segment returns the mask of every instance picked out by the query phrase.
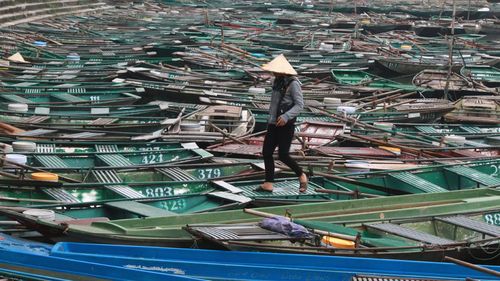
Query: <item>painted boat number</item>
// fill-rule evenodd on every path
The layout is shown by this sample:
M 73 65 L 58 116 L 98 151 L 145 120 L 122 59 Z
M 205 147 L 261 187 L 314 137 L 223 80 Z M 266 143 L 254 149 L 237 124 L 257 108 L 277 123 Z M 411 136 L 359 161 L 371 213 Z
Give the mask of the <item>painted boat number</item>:
M 150 197 L 161 197 L 170 196 L 174 195 L 173 188 L 169 187 L 158 187 L 154 188 L 147 188 L 144 190 L 145 196 Z
M 147 154 L 149 155 L 144 155 L 141 162 L 143 164 L 150 164 L 162 162 L 164 161 L 163 158 L 163 154 Z
M 488 213 L 490 214 L 486 214 L 483 216 L 485 221 L 489 224 L 494 225 L 500 226 L 500 213 Z
M 186 209 L 187 204 L 185 199 L 173 199 L 175 200 L 170 200 L 162 202 L 161 203 L 162 208 L 171 211 L 177 211 Z
M 217 168 L 206 168 L 204 169 L 197 169 L 196 172 L 198 179 L 206 179 L 217 178 L 221 176 L 222 174 L 222 173 L 221 169 Z
M 494 171 L 494 172 L 490 174 L 490 176 L 494 176 L 496 177 L 500 176 L 500 165 L 493 165 L 489 166 L 492 167 Z

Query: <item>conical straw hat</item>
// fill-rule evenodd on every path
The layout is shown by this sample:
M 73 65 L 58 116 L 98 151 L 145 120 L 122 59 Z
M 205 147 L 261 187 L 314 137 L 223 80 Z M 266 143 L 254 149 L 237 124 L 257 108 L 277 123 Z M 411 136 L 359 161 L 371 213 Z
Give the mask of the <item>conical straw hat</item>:
M 297 75 L 297 73 L 292 66 L 287 60 L 283 54 L 281 54 L 275 58 L 270 62 L 262 66 L 262 69 L 268 71 L 276 73 L 291 75 Z
M 22 56 L 19 52 L 18 52 L 13 55 L 7 58 L 10 61 L 14 62 L 27 63 L 27 62 Z

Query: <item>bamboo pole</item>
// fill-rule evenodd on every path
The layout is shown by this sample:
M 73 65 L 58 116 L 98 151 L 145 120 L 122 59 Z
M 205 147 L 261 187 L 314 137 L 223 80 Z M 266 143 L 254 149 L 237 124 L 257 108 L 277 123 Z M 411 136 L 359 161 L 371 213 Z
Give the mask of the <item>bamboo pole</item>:
M 500 277 L 500 272 L 470 263 L 457 259 L 447 256 L 445 256 L 444 259 L 446 261 L 450 261 L 459 265 L 461 265 L 469 268 L 475 270 L 492 275 L 498 277 Z
M 47 203 L 62 204 L 69 203 L 64 201 L 50 200 L 38 199 L 20 198 L 4 197 L 0 197 L 0 201 L 4 201 L 23 202 L 28 202 L 43 203 Z
M 341 234 L 324 231 L 322 230 L 312 229 L 313 232 L 319 234 L 323 236 L 329 236 L 347 240 L 352 241 L 357 241 L 357 237 L 355 236 Z M 272 214 L 252 209 L 243 209 L 244 212 L 253 215 L 261 217 L 268 218 L 276 217 L 277 215 Z M 291 221 L 291 218 L 285 217 L 287 219 Z
M 451 28 L 451 36 L 452 36 L 451 40 L 449 44 L 449 59 L 448 63 L 449 63 L 446 82 L 444 90 L 444 94 L 443 99 L 448 99 L 448 95 L 450 83 L 450 79 L 452 74 L 453 58 L 453 49 L 455 41 L 454 31 L 455 25 L 456 7 L 455 0 L 453 0 L 453 10 Z

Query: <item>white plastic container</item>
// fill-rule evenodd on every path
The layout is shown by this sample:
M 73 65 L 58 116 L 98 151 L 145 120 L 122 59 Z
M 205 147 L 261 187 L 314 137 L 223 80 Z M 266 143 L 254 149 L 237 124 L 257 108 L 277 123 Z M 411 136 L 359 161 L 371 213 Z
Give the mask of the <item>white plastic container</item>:
M 374 122 L 373 125 L 378 128 L 381 129 L 388 130 L 392 130 L 394 125 L 393 123 L 385 122 Z
M 454 144 L 462 146 L 465 144 L 466 140 L 466 138 L 462 136 L 450 135 L 448 135 L 444 137 L 444 142 L 450 144 Z
M 35 152 L 37 147 L 36 143 L 32 142 L 24 141 L 16 141 L 12 143 L 12 147 L 14 152 Z
M 20 103 L 11 103 L 13 104 L 8 104 L 8 109 L 9 111 L 20 112 L 27 112 L 28 110 L 28 104 Z
M 22 165 L 26 165 L 27 161 L 27 156 L 22 154 L 7 154 L 6 153 L 5 158 L 6 161 Z M 13 168 L 18 167 L 14 165 L 6 162 L 4 165 L 6 167 Z
M 266 91 L 265 88 L 255 87 L 250 87 L 248 90 L 249 93 L 258 94 L 265 94 Z
M 341 99 L 337 98 L 334 98 L 326 97 L 324 98 L 323 99 L 323 103 L 326 105 L 340 105 L 341 103 Z
M 351 106 L 338 106 L 337 108 L 337 112 L 343 112 L 347 114 L 354 114 L 356 112 L 356 108 Z
M 51 221 L 55 220 L 55 213 L 53 210 L 39 209 L 29 209 L 24 211 L 23 210 L 23 214 L 35 217 L 41 220 L 47 220 Z

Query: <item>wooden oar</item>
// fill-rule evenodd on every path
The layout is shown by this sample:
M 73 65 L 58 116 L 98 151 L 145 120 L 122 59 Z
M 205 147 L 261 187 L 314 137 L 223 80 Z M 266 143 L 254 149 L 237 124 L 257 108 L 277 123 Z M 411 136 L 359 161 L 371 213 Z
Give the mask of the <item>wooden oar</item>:
M 41 187 L 54 188 L 59 188 L 63 186 L 63 183 L 59 182 L 43 181 L 33 180 L 29 180 L 9 179 L 0 179 L 0 184 L 5 185 L 10 185 L 21 186 L 19 185 L 26 186 Z
M 383 110 L 390 108 L 407 103 L 412 102 L 418 100 L 416 99 L 412 99 L 404 101 L 396 103 L 395 103 L 385 106 L 384 106 Z M 374 109 L 364 111 L 363 113 L 368 113 L 378 111 L 381 109 L 379 108 L 372 108 Z
M 320 188 L 316 188 L 314 191 L 316 192 L 330 194 L 346 195 L 358 198 L 361 196 L 369 198 L 378 198 L 383 196 L 371 194 L 354 191 L 348 191 L 336 190 L 332 190 Z
M 404 191 L 391 188 L 372 184 L 359 181 L 350 178 L 337 175 L 333 175 L 325 173 L 319 172 L 315 172 L 315 175 L 323 176 L 323 177 L 341 181 L 356 185 L 365 187 L 379 191 L 383 192 L 387 192 L 396 195 L 409 194 L 408 192 L 404 192 Z
M 477 265 L 470 263 L 457 259 L 447 256 L 445 256 L 444 259 L 446 261 L 450 261 L 456 264 L 464 266 L 469 268 L 475 270 L 492 275 L 498 277 L 500 277 L 500 272 L 490 269 Z
M 38 199 L 20 198 L 4 197 L 0 197 L 0 201 L 4 201 L 23 202 L 27 202 L 44 203 L 63 204 L 69 203 L 68 202 L 53 200 Z

